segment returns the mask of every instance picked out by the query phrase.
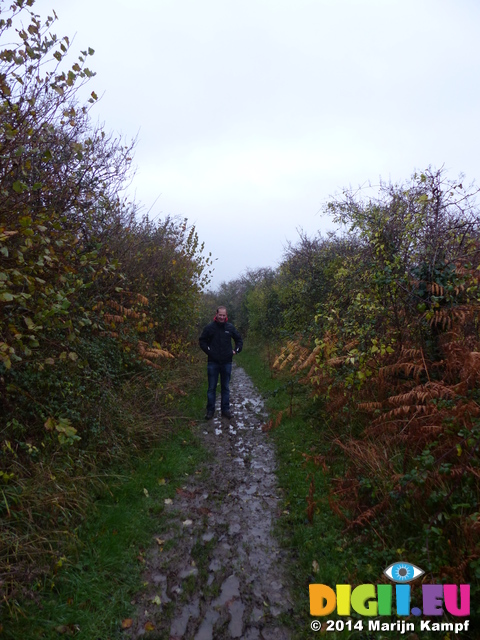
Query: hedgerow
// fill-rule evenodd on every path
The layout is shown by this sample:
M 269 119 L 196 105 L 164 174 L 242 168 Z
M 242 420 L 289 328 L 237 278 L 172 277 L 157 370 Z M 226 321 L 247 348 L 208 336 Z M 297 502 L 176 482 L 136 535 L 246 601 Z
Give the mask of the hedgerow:
M 94 52 L 89 47 L 69 66 L 70 41 L 52 34 L 56 18 L 42 19 L 32 11 L 34 0 L 16 0 L 9 6 L 2 2 L 0 9 L 0 414 L 0 509 L 2 544 L 0 555 L 0 593 L 7 607 L 15 608 L 16 597 L 38 576 L 55 568 L 75 541 L 75 527 L 90 502 L 89 489 L 111 465 L 160 437 L 174 397 L 180 393 L 193 329 L 191 319 L 198 304 L 199 293 L 209 277 L 209 264 L 194 228 L 187 221 L 168 218 L 154 223 L 141 213 L 141 206 L 128 200 L 125 190 L 130 180 L 133 146 L 91 123 L 90 110 L 98 98 L 93 90 L 85 104 L 79 102 L 79 88 L 95 75 L 86 65 Z
M 303 409 L 310 423 L 316 406 L 321 460 L 329 476 L 330 490 L 327 499 L 311 495 L 309 500 L 333 511 L 342 521 L 357 558 L 352 582 L 381 581 L 385 564 L 404 558 L 426 570 L 422 580 L 472 584 L 472 603 L 479 589 L 480 565 L 480 394 L 480 340 L 478 316 L 480 308 L 480 217 L 475 198 L 479 189 L 447 178 L 443 170 L 427 169 L 402 185 L 383 184 L 367 192 L 347 190 L 325 208 L 342 227 L 342 232 L 311 239 L 302 236 L 297 246 L 290 245 L 276 273 L 251 287 L 246 296 L 250 336 L 268 344 L 277 357 L 271 359 L 273 374 L 289 372 L 292 394 L 302 384 L 309 387 L 316 403 L 309 408 L 303 395 Z M 311 449 L 305 455 L 316 456 Z

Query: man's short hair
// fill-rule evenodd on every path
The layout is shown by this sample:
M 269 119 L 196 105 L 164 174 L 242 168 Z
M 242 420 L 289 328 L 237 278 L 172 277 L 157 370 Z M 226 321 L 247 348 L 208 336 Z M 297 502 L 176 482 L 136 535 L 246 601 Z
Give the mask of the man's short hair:
M 220 310 L 221 309 L 225 310 L 226 312 L 227 310 L 226 306 L 222 305 L 221 305 L 217 308 L 216 312 L 218 313 Z

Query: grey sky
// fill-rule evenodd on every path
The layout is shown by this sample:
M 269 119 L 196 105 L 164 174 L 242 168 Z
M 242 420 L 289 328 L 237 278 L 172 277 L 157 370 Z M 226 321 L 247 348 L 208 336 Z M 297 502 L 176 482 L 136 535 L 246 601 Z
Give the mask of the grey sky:
M 479 133 L 480 3 L 476 0 L 174 0 L 36 0 L 34 10 L 44 17 L 53 7 L 59 18 L 54 30 L 59 36 L 76 34 L 73 53 L 90 46 L 96 51 L 90 65 L 97 73 L 88 88 L 104 95 L 91 113 L 111 130 L 130 138 L 139 133 L 135 159 L 137 174 L 130 190 L 152 215 L 187 217 L 217 261 L 212 287 L 237 276 L 247 267 L 277 266 L 287 240 L 297 241 L 297 227 L 311 233 L 333 227 L 318 213 L 326 199 L 342 187 L 382 179 L 405 180 L 417 169 L 445 165 L 452 178 L 464 171 L 469 181 L 479 176 Z

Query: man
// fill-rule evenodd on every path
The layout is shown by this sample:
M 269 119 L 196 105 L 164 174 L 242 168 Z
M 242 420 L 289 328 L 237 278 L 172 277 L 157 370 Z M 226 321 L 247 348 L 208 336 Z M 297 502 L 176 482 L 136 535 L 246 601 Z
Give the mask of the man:
M 231 374 L 233 356 L 242 350 L 243 340 L 234 326 L 228 320 L 226 307 L 219 306 L 213 321 L 204 328 L 199 340 L 200 348 L 209 356 L 207 365 L 208 379 L 207 406 L 205 419 L 209 420 L 213 417 L 215 410 L 216 388 L 220 374 L 221 383 L 221 414 L 229 420 L 231 416 L 229 401 L 229 385 Z M 232 338 L 235 344 L 235 348 L 232 347 Z

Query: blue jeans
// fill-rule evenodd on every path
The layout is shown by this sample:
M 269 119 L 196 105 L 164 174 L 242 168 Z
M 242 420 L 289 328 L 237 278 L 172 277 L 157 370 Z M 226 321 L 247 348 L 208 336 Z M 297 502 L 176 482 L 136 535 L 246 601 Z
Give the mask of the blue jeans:
M 232 368 L 232 363 L 219 364 L 214 362 L 208 362 L 207 368 L 208 378 L 207 405 L 207 413 L 214 413 L 215 409 L 216 389 L 219 375 L 220 375 L 221 387 L 221 412 L 223 413 L 229 411 L 229 386 Z

